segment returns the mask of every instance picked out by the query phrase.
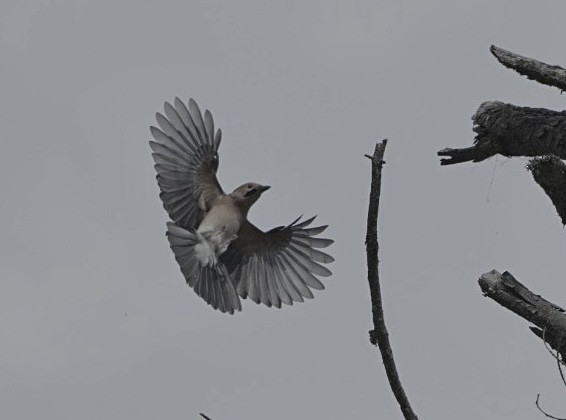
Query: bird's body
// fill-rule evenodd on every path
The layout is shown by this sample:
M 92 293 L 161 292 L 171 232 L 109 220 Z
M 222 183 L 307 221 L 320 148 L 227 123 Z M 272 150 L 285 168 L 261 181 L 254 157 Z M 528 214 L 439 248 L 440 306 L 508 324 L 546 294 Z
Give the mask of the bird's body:
M 217 198 L 198 227 L 197 232 L 201 234 L 207 241 L 217 257 L 226 251 L 231 242 L 236 239 L 238 231 L 239 231 L 243 221 L 243 216 L 241 212 L 230 195 L 224 195 Z
M 156 114 L 160 128 L 150 127 L 156 142 L 151 142 L 161 197 L 165 208 L 174 222 L 168 222 L 168 236 L 170 244 L 187 282 L 207 303 L 223 312 L 233 313 L 241 308 L 239 297 L 249 297 L 256 302 L 278 307 L 283 303 L 290 304 L 314 297 L 309 288 L 324 289 L 323 285 L 315 276 L 329 276 L 331 271 L 318 263 L 333 262 L 333 257 L 315 249 L 330 245 L 334 241 L 313 237 L 325 230 L 326 226 L 307 228 L 314 218 L 297 224 L 298 220 L 264 233 L 247 220 L 248 210 L 269 187 L 251 182 L 242 185 L 229 194 L 224 193 L 216 178 L 218 163 L 217 151 L 221 136 L 220 129 L 214 135 L 214 124 L 209 110 L 202 115 L 195 101 L 190 100 L 188 108 L 177 98 L 174 107 L 165 102 L 165 115 Z

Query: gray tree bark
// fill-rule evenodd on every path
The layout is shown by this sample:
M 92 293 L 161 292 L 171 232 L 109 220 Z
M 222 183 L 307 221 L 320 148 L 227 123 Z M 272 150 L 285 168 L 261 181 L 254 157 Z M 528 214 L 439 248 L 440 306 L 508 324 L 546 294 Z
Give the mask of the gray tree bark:
M 473 117 L 475 137 L 474 146 L 460 149 L 446 148 L 437 153 L 442 157 L 440 165 L 451 165 L 470 161 L 479 162 L 498 154 L 508 157 L 516 157 L 520 156 L 535 157 L 527 165 L 535 180 L 543 189 L 554 205 L 561 219 L 563 225 L 566 225 L 566 166 L 560 159 L 566 159 L 566 111 L 556 111 L 540 108 L 521 107 L 496 101 L 482 103 Z M 490 50 L 500 63 L 537 82 L 566 90 L 566 70 L 556 65 L 551 65 L 504 50 L 492 45 Z
M 368 277 L 372 307 L 372 314 L 374 329 L 370 331 L 370 342 L 379 347 L 383 363 L 390 386 L 400 408 L 405 420 L 418 420 L 417 416 L 413 410 L 400 380 L 389 339 L 389 335 L 385 323 L 378 268 L 379 264 L 378 252 L 379 248 L 377 226 L 381 188 L 381 181 L 382 169 L 385 162 L 383 159 L 387 140 L 383 140 L 381 143 L 377 143 L 373 155 L 364 155 L 372 161 L 372 173 L 366 236 L 366 246 Z
M 492 45 L 490 50 L 500 63 L 507 67 L 516 71 L 520 74 L 526 76 L 529 80 L 534 80 L 542 84 L 559 88 L 562 92 L 566 90 L 566 70 L 559 66 L 555 65 L 550 65 L 531 58 L 528 58 Z
M 562 360 L 566 360 L 566 315 L 564 309 L 533 293 L 508 272 L 501 274 L 495 270 L 482 275 L 478 281 L 481 289 L 485 295 L 538 327 L 529 327 L 536 335 L 542 339 L 561 355 Z
M 518 156 L 532 156 L 555 155 L 566 160 L 566 111 L 553 111 L 549 109 L 521 107 L 496 101 L 482 103 L 472 118 L 474 125 L 475 139 L 474 146 L 460 149 L 447 148 L 439 151 L 437 155 L 449 157 L 440 160 L 441 165 L 451 165 L 468 161 L 479 162 L 498 154 L 509 157 Z

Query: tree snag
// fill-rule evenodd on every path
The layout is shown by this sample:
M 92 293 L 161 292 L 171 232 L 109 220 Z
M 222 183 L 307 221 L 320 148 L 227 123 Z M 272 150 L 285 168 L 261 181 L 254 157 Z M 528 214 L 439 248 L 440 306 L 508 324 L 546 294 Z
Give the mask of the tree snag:
M 496 101 L 482 103 L 472 118 L 474 125 L 473 130 L 476 134 L 473 147 L 457 149 L 446 148 L 436 153 L 444 158 L 440 160 L 441 165 L 450 165 L 470 161 L 479 162 L 497 154 L 509 157 L 523 156 L 534 157 L 527 165 L 535 180 L 550 198 L 560 217 L 563 225 L 566 225 L 566 166 L 560 159 L 566 159 L 566 111 L 556 111 L 540 108 L 521 107 Z M 535 81 L 551 86 L 558 87 L 562 91 L 566 90 L 566 70 L 558 66 L 548 64 L 510 52 L 492 45 L 490 50 L 500 63 Z
M 475 141 L 472 147 L 457 149 L 446 148 L 438 152 L 438 156 L 447 157 L 440 160 L 441 165 L 450 165 L 469 161 L 478 162 L 497 154 L 509 157 L 522 156 L 536 157 L 528 162 L 527 168 L 553 203 L 564 225 L 566 224 L 566 164 L 560 159 L 566 159 L 566 111 L 554 111 L 546 109 L 521 107 L 496 101 L 482 103 L 472 118 L 474 123 Z M 544 341 L 546 346 L 556 359 L 561 377 L 566 385 L 561 365 L 566 364 L 566 317 L 565 310 L 535 294 L 517 280 L 508 272 L 500 273 L 493 270 L 482 275 L 479 280 L 480 287 L 485 295 L 535 325 L 529 329 Z M 566 90 L 566 70 L 558 66 L 549 65 L 502 49 L 492 45 L 490 50 L 500 63 L 537 82 L 558 88 L 562 91 Z M 535 405 L 546 416 L 553 419 L 562 420 L 545 412 L 539 405 L 539 395 Z

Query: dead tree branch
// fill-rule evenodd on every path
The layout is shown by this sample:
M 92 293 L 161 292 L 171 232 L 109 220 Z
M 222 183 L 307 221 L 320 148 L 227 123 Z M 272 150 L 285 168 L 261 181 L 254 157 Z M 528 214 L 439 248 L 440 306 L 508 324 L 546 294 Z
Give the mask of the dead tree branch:
M 449 158 L 441 159 L 441 165 L 450 165 L 470 161 L 479 162 L 497 154 L 509 157 L 516 156 L 532 156 L 555 155 L 566 160 L 566 111 L 556 111 L 540 108 L 521 107 L 496 101 L 482 103 L 472 118 L 474 124 L 475 140 L 473 147 L 458 149 L 446 148 L 438 152 L 438 156 L 445 156 Z
M 368 272 L 368 278 L 371 296 L 374 330 L 370 331 L 370 342 L 379 347 L 390 386 L 403 414 L 405 420 L 419 420 L 412 409 L 399 377 L 395 363 L 387 329 L 385 324 L 378 269 L 379 262 L 378 255 L 379 247 L 377 233 L 377 225 L 381 187 L 381 175 L 384 162 L 383 158 L 387 139 L 376 144 L 373 156 L 365 155 L 372 161 L 372 177 L 367 224 L 366 245 Z
M 492 53 L 502 65 L 514 70 L 530 79 L 546 85 L 559 88 L 562 92 L 566 90 L 566 70 L 559 66 L 555 65 L 551 65 L 529 58 L 522 56 L 492 45 L 490 49 Z
M 521 107 L 496 101 L 482 103 L 472 118 L 476 135 L 475 142 L 472 147 L 458 149 L 446 148 L 438 152 L 438 155 L 449 157 L 441 160 L 441 165 L 448 165 L 471 161 L 479 162 L 497 154 L 508 156 L 534 156 L 555 155 L 566 160 L 566 112 L 551 111 L 546 109 Z M 559 66 L 551 65 L 513 53 L 492 45 L 490 50 L 500 63 L 537 82 L 551 86 L 558 87 L 562 91 L 566 90 L 566 70 Z
M 509 157 L 523 156 L 536 157 L 528 163 L 527 168 L 552 201 L 564 225 L 566 225 L 566 164 L 560 159 L 566 159 L 566 111 L 561 112 L 538 108 L 521 107 L 496 101 L 482 103 L 472 118 L 474 125 L 473 130 L 476 134 L 473 147 L 457 149 L 447 148 L 439 151 L 437 155 L 442 156 L 441 165 L 450 165 L 470 161 L 479 162 L 497 154 Z M 478 281 L 483 294 L 536 326 L 529 327 L 532 332 L 542 339 L 550 353 L 555 357 L 562 380 L 566 384 L 561 364 L 566 360 L 566 317 L 565 310 L 535 294 L 517 280 L 508 272 L 500 273 L 494 270 L 482 275 Z M 492 45 L 490 50 L 500 63 L 537 82 L 558 88 L 562 91 L 566 90 L 566 70 L 558 66 L 549 65 L 505 50 Z M 548 418 L 562 420 L 547 413 L 540 407 L 539 400 L 540 395 L 537 395 L 536 406 Z M 554 349 L 556 356 L 550 349 Z
M 533 159 L 528 163 L 527 168 L 533 175 L 534 179 L 544 191 L 551 200 L 555 207 L 561 219 L 563 225 L 566 225 L 566 165 L 561 159 L 556 156 L 551 155 Z
M 537 397 L 535 403 L 538 410 L 548 418 L 555 420 L 566 420 L 566 419 L 553 416 L 549 414 L 541 408 L 539 403 L 540 395 L 541 394 L 537 394 Z
M 517 280 L 508 271 L 501 274 L 495 270 L 493 270 L 480 276 L 479 284 L 484 295 L 490 298 L 538 327 L 530 327 L 531 331 L 548 344 L 561 355 L 562 360 L 566 360 L 566 315 L 564 309 L 533 293 Z

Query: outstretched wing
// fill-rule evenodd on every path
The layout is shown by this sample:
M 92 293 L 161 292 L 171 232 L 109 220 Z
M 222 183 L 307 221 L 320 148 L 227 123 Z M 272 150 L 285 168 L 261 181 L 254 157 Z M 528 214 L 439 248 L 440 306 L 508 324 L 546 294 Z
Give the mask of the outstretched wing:
M 304 298 L 314 298 L 310 289 L 325 289 L 316 276 L 326 277 L 331 275 L 331 271 L 319 263 L 329 263 L 335 260 L 331 256 L 316 249 L 330 246 L 335 241 L 315 237 L 326 229 L 327 225 L 308 228 L 315 217 L 298 224 L 299 218 L 289 225 L 275 228 L 267 232 L 262 231 L 246 220 L 238 233 L 238 237 L 219 258 L 225 264 L 240 296 L 244 299 L 248 297 L 255 302 L 280 308 L 282 303 L 291 305 L 295 302 L 302 302 Z
M 221 130 L 214 131 L 214 125 L 211 113 L 207 109 L 203 116 L 195 100 L 189 99 L 188 108 L 176 97 L 173 106 L 166 102 L 164 106 L 165 116 L 157 112 L 156 119 L 160 129 L 151 125 L 150 130 L 155 141 L 150 141 L 157 177 L 157 181 L 161 190 L 160 197 L 166 210 L 173 221 L 185 228 L 196 228 L 213 200 L 223 192 L 216 178 L 216 171 L 218 167 L 218 149 L 221 138 Z

